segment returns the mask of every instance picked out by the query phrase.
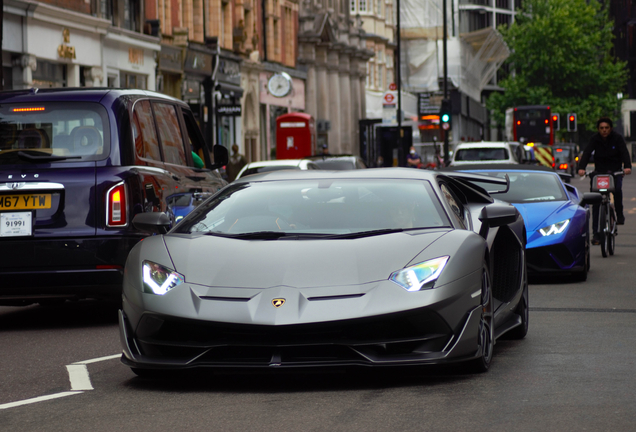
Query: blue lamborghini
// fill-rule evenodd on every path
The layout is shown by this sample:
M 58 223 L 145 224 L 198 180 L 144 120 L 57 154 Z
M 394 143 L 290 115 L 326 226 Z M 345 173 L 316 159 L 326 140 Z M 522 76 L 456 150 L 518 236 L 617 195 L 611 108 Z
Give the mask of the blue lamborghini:
M 582 194 L 573 186 L 562 181 L 559 175 L 547 167 L 523 165 L 473 165 L 457 167 L 456 170 L 469 171 L 499 177 L 509 176 L 510 184 L 509 189 L 495 188 L 486 184 L 481 185 L 496 198 L 513 204 L 523 216 L 527 235 L 527 267 L 529 276 L 542 276 L 554 274 L 572 275 L 576 280 L 583 281 L 587 279 L 587 273 L 590 267 L 590 230 L 591 208 L 587 206 L 601 201 L 599 194 L 588 192 Z

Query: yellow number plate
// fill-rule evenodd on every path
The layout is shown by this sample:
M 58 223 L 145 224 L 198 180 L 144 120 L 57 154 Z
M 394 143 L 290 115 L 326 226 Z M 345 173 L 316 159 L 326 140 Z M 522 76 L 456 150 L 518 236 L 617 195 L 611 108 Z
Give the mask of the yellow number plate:
M 51 194 L 25 194 L 23 195 L 0 195 L 0 210 L 18 210 L 41 209 L 51 208 Z

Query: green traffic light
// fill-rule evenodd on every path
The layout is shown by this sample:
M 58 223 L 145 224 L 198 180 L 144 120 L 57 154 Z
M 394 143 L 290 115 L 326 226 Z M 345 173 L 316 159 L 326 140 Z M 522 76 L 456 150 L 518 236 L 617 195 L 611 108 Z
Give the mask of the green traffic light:
M 447 114 L 443 114 L 441 118 L 442 122 L 446 123 L 449 122 L 450 118 L 451 117 Z

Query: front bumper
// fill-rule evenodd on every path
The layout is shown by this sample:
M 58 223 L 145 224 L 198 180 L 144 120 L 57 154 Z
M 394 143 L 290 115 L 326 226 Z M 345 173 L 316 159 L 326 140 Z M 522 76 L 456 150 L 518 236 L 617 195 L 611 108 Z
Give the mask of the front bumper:
M 576 255 L 563 243 L 534 248 L 528 248 L 526 251 L 527 267 L 529 276 L 561 273 L 565 274 L 582 271 L 584 270 L 585 262 L 585 254 L 584 250 L 580 251 Z
M 472 282 L 472 278 L 463 278 L 444 287 L 417 293 L 408 293 L 391 282 L 380 282 L 367 290 L 357 287 L 361 294 L 353 295 L 308 297 L 298 290 L 300 302 L 293 298 L 294 289 L 287 287 L 284 295 L 288 300 L 290 309 L 281 312 L 270 305 L 264 307 L 270 318 L 253 311 L 259 308 L 252 305 L 252 318 L 238 319 L 250 312 L 247 303 L 258 300 L 258 295 L 244 302 L 235 297 L 221 309 L 205 312 L 205 306 L 195 300 L 196 315 L 178 304 L 182 301 L 194 302 L 194 290 L 184 290 L 170 300 L 147 294 L 135 299 L 125 288 L 123 308 L 119 315 L 120 335 L 123 351 L 122 361 L 126 365 L 137 368 L 176 369 L 196 367 L 262 367 L 395 366 L 452 362 L 472 359 L 478 355 L 477 337 L 481 312 L 479 301 L 480 281 Z M 180 316 L 161 309 L 160 304 L 171 304 Z M 272 295 L 260 294 L 268 302 L 281 295 L 275 288 Z M 330 320 L 316 320 L 316 316 L 332 314 Z M 396 297 L 393 304 L 386 301 L 388 292 Z M 216 315 L 218 320 L 200 319 L 204 316 Z M 294 320 L 287 320 L 286 313 L 296 316 Z M 139 300 L 149 300 L 146 304 L 138 304 Z

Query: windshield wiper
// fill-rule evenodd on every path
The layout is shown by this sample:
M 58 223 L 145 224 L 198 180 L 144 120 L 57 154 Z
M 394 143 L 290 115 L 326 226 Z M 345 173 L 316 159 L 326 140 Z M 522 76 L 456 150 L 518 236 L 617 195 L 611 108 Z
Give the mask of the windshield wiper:
M 37 156 L 31 155 L 22 151 L 17 152 L 19 158 L 23 160 L 34 161 L 60 161 L 70 159 L 81 159 L 81 156 L 62 156 L 52 155 L 46 154 L 42 156 Z
M 343 234 L 338 234 L 329 236 L 329 238 L 338 239 L 353 239 L 374 236 L 402 232 L 408 230 L 404 228 L 392 228 L 388 229 L 380 229 L 367 231 L 363 231 Z M 416 229 L 421 229 L 419 228 L 413 228 Z

